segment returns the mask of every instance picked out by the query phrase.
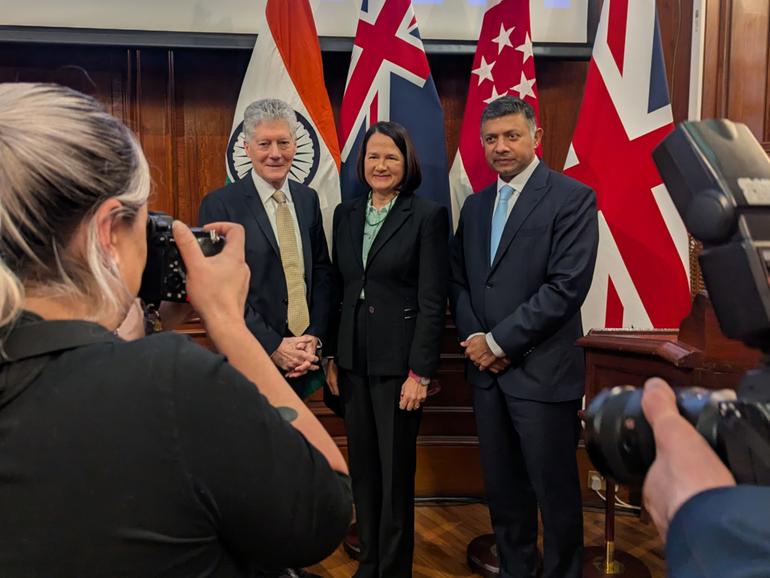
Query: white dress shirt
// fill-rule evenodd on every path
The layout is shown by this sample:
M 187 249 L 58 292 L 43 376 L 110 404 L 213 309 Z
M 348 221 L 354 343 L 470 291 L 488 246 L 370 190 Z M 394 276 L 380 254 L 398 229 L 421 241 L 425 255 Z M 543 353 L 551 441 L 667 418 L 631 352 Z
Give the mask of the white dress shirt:
M 305 272 L 304 262 L 303 246 L 296 211 L 288 181 L 288 177 L 285 179 L 280 189 L 275 188 L 261 177 L 252 169 L 251 173 L 254 184 L 265 209 L 277 243 L 280 245 L 279 236 L 276 227 L 276 212 L 278 204 L 272 195 L 278 190 L 281 190 L 285 194 L 287 202 L 293 221 L 299 255 L 299 264 L 302 271 Z M 306 283 L 304 279 L 305 291 L 307 290 Z
M 507 216 L 509 217 L 517 200 L 532 174 L 539 164 L 539 160 L 536 155 L 532 162 L 526 168 L 516 175 L 508 182 L 504 181 L 498 174 L 497 185 L 497 192 L 494 206 L 496 209 L 500 196 L 500 190 L 503 186 L 508 185 L 513 188 L 514 191 L 508 203 Z

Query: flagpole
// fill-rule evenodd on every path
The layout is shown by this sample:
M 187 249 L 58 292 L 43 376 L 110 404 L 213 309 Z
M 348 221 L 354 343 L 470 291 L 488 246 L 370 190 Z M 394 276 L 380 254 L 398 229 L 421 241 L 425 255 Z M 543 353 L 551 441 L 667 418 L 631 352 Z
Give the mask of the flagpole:
M 605 531 L 604 544 L 600 546 L 592 546 L 584 548 L 582 578 L 600 578 L 604 577 L 623 578 L 651 578 L 651 573 L 641 560 L 623 551 L 615 549 L 615 517 L 616 485 L 614 481 L 607 479 L 606 484 L 605 507 Z

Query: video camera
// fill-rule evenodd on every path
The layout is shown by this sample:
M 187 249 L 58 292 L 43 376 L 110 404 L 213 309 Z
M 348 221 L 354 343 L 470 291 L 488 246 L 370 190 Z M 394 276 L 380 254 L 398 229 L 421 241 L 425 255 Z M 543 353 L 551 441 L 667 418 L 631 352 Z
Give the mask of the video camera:
M 147 259 L 138 296 L 146 303 L 157 305 L 162 301 L 187 302 L 186 286 L 186 272 L 172 233 L 173 218 L 169 215 L 161 212 L 150 212 L 147 224 Z M 206 231 L 201 228 L 190 228 L 196 238 L 204 255 L 208 257 L 220 253 L 224 246 L 224 240 L 214 231 Z
M 717 392 L 696 388 L 677 390 L 677 404 L 680 412 L 708 442 L 740 483 L 770 485 L 770 159 L 745 125 L 719 119 L 682 123 L 653 151 L 653 157 L 677 209 L 691 235 L 704 244 L 699 259 L 707 289 L 723 334 L 761 350 L 764 354 L 760 367 L 747 373 L 739 386 L 737 400 L 733 392 Z M 625 484 L 641 484 L 655 457 L 654 436 L 641 410 L 642 390 L 630 387 L 617 387 L 601 392 L 585 411 L 587 449 L 594 465 L 606 476 Z

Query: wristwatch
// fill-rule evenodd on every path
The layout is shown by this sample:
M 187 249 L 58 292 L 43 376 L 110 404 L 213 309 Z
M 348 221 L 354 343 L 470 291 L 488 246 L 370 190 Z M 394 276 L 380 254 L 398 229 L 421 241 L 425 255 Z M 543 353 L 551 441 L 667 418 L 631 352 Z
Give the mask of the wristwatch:
M 430 384 L 431 380 L 430 378 L 420 376 L 413 371 L 410 370 L 408 376 L 409 374 L 409 377 L 423 386 L 427 386 Z

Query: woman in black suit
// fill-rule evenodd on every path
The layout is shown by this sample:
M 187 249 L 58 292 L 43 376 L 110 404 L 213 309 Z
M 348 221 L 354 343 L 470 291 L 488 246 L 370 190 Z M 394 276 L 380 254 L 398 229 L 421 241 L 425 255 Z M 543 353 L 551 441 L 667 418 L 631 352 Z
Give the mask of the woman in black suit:
M 358 178 L 370 186 L 370 194 L 340 204 L 335 211 L 333 223 L 333 259 L 342 292 L 336 348 L 336 364 L 331 362 L 328 369 L 331 390 L 342 395 L 361 550 L 356 578 L 411 577 L 414 542 L 414 480 L 416 464 L 416 442 L 423 402 L 439 361 L 440 337 L 444 326 L 448 277 L 448 215 L 445 208 L 412 193 L 421 183 L 420 167 L 410 138 L 403 126 L 392 122 L 378 122 L 365 134 L 358 162 Z

